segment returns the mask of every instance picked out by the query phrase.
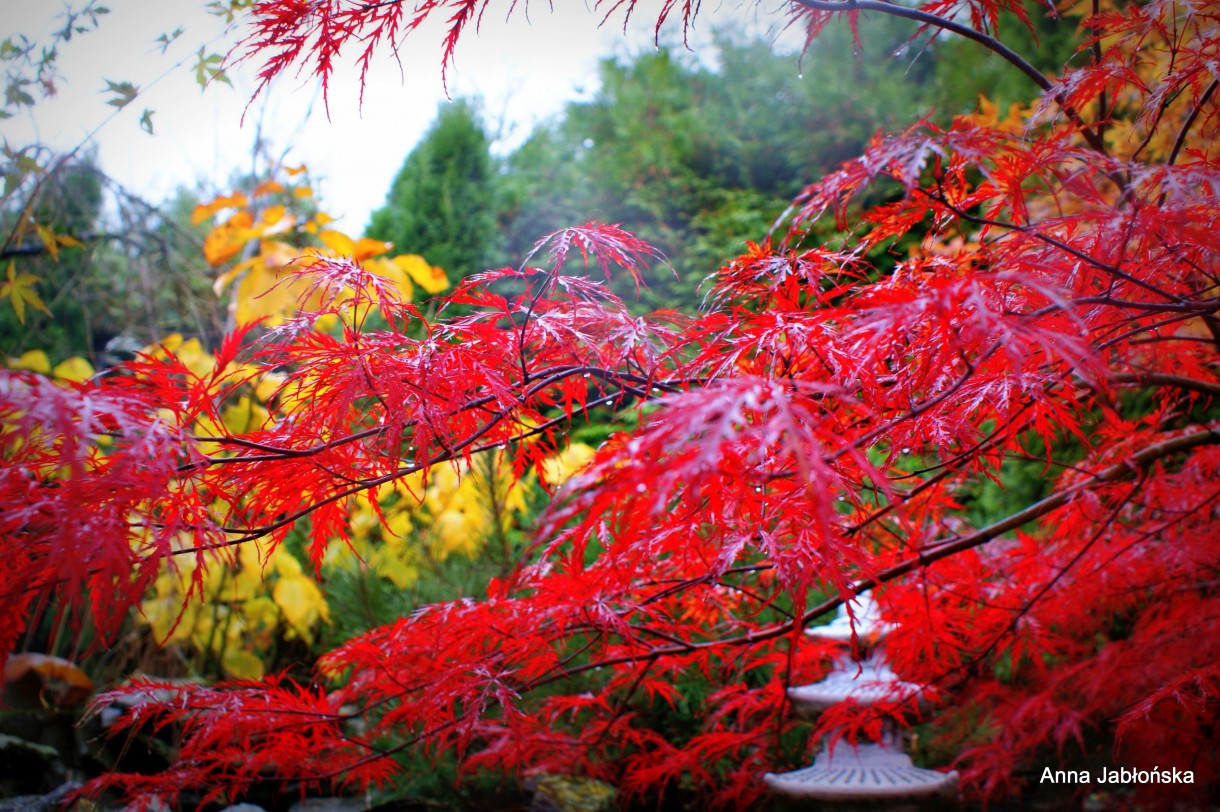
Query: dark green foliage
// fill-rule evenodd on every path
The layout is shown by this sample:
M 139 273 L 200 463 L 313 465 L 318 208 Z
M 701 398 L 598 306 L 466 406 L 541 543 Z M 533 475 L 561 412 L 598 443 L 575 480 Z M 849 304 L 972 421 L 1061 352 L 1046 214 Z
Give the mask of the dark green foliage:
M 699 63 L 679 47 L 662 48 L 627 61 L 610 59 L 601 64 L 601 89 L 591 101 L 571 104 L 557 122 L 538 128 L 520 149 L 507 158 L 503 180 L 501 220 L 509 256 L 523 256 L 538 235 L 590 218 L 623 225 L 662 249 L 679 275 L 660 265 L 652 269 L 642 305 L 648 309 L 689 304 L 698 298 L 697 285 L 725 257 L 743 252 L 746 240 L 761 240 L 798 190 L 858 151 L 875 131 L 911 117 L 917 109 L 931 58 L 907 66 L 891 57 L 910 33 L 907 27 L 888 19 L 860 20 L 868 52 L 855 55 L 849 29 L 836 26 L 804 56 L 774 53 L 766 43 L 719 35 L 710 65 Z M 630 300 L 635 290 L 621 291 Z
M 87 357 L 97 366 L 102 365 L 106 342 L 119 336 L 138 347 L 177 332 L 198 336 L 219 336 L 223 326 L 223 309 L 211 290 L 211 275 L 201 255 L 202 229 L 188 224 L 197 198 L 183 190 L 158 207 L 125 191 L 99 170 L 92 155 L 55 166 L 38 184 L 31 184 L 26 191 L 30 197 L 16 196 L 0 215 L 0 225 L 11 234 L 23 210 L 28 209 L 27 226 L 7 248 L 0 275 L 12 260 L 16 272 L 37 276 L 36 290 L 51 311 L 49 315 L 27 307 L 24 324 L 6 303 L 0 306 L 0 353 L 16 357 L 26 350 L 43 349 L 54 362 L 76 355 Z M 31 222 L 81 242 L 81 247 L 60 246 L 57 259 L 47 250 Z
M 468 274 L 484 270 L 493 262 L 495 237 L 494 171 L 488 141 L 474 101 L 461 99 L 439 106 L 437 119 L 419 144 L 409 154 L 390 189 L 385 206 L 372 213 L 367 236 L 394 243 L 397 253 L 416 253 L 446 270 L 452 282 Z
M 977 44 L 958 38 L 949 38 L 937 43 L 931 86 L 928 90 L 928 101 L 938 110 L 947 114 L 970 112 L 981 94 L 1000 106 L 1002 111 L 1015 102 L 1027 101 L 1030 96 L 1030 80 L 997 55 L 983 49 Z M 1001 15 L 999 30 L 1006 44 L 1046 75 L 1055 76 L 1070 59 L 1079 39 L 1077 29 L 1078 17 L 1064 18 L 1043 3 L 1028 3 L 1026 9 L 1033 27 L 1033 32 L 1009 12 Z

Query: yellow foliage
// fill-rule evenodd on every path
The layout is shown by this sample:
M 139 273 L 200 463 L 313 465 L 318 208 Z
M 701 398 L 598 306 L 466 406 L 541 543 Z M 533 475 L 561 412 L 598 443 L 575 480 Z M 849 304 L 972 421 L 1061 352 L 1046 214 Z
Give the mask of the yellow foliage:
M 261 679 L 265 673 L 264 665 L 257 655 L 249 651 L 238 648 L 226 648 L 221 659 L 221 665 L 228 675 L 237 679 L 254 680 Z
M 222 264 L 240 253 L 249 241 L 261 235 L 264 229 L 262 225 L 255 226 L 252 214 L 248 211 L 242 209 L 220 225 L 214 228 L 205 236 L 203 250 L 207 262 L 212 265 Z
M 261 218 L 262 222 L 268 227 L 277 225 L 287 218 L 287 211 L 285 207 L 281 205 L 274 205 L 269 207 L 262 213 Z
M 66 234 L 56 234 L 51 228 L 41 225 L 36 225 L 35 229 L 46 250 L 57 263 L 59 259 L 59 247 L 83 247 L 82 243 L 76 239 Z
M 211 375 L 216 365 L 216 360 L 203 346 L 198 338 L 185 339 L 180 333 L 171 333 L 156 345 L 145 347 L 142 352 L 155 358 L 165 358 L 173 356 L 194 375 L 201 378 Z
M 413 254 L 383 258 L 393 245 L 366 237 L 355 238 L 326 226 L 334 220 L 322 211 L 299 219 L 289 209 L 297 204 L 270 206 L 257 215 L 249 208 L 250 202 L 243 194 L 223 196 L 195 208 L 192 217 L 196 223 L 225 212 L 232 212 L 205 236 L 203 253 L 210 265 L 218 266 L 240 257 L 240 262 L 218 274 L 213 287 L 218 296 L 234 285 L 232 311 L 236 322 L 243 325 L 262 318 L 272 327 L 300 310 L 316 308 L 320 300 L 309 294 L 309 283 L 298 278 L 299 272 L 310 263 L 310 257 L 348 258 L 392 282 L 401 301 L 411 302 L 416 286 L 433 295 L 450 287 L 445 272 Z M 310 199 L 314 192 L 307 186 L 268 181 L 255 188 L 254 197 L 275 193 L 291 192 L 292 200 Z M 293 178 L 305 172 L 304 166 L 284 169 Z M 273 234 L 285 234 L 285 241 L 268 239 Z M 286 241 L 290 235 L 302 240 L 296 244 Z M 301 244 L 312 236 L 315 245 Z M 258 240 L 257 252 L 251 249 L 253 240 Z
M 14 262 L 10 261 L 7 268 L 7 280 L 0 284 L 0 298 L 7 297 L 12 305 L 20 323 L 24 324 L 25 309 L 28 305 L 49 315 L 49 311 L 32 287 L 40 281 L 37 276 L 27 273 L 17 273 Z
M 318 238 L 323 244 L 337 255 L 346 256 L 353 256 L 355 249 L 355 242 L 348 236 L 340 232 L 332 230 L 323 230 L 318 233 Z
M 252 196 L 257 197 L 269 194 L 279 193 L 284 191 L 284 186 L 276 181 L 264 181 L 256 186 Z
M 1033 107 L 1016 103 L 1011 104 L 1005 116 L 1001 119 L 998 105 L 980 94 L 978 112 L 966 118 L 979 126 L 991 127 L 1005 132 L 1014 133 L 1022 132 L 1026 128 L 1028 119 L 1033 115 Z
M 237 403 L 225 407 L 221 414 L 223 424 L 230 434 L 236 435 L 243 434 L 256 430 L 264 425 L 268 418 L 268 414 L 265 408 L 255 402 L 248 396 L 242 395 Z
M 10 358 L 7 365 L 12 369 L 26 370 L 45 375 L 50 374 L 51 368 L 48 356 L 44 351 L 36 349 L 25 352 L 17 359 Z
M 429 265 L 421 256 L 413 255 L 397 255 L 391 261 L 396 265 L 413 281 L 430 294 L 440 293 L 448 288 L 450 284 L 444 271 L 439 267 Z
M 322 624 L 330 622 L 330 608 L 322 591 L 300 562 L 281 546 L 273 550 L 251 543 L 215 560 L 201 573 L 195 560 L 177 557 L 156 579 L 141 605 L 141 619 L 160 642 L 181 648 L 201 668 L 218 667 L 231 677 L 255 680 L 267 672 L 263 652 L 273 650 L 275 639 L 300 639 L 312 644 Z M 215 267 L 237 260 L 230 268 L 219 268 L 213 289 L 233 296 L 232 312 L 238 324 L 264 319 L 271 325 L 319 302 L 300 270 L 319 258 L 346 257 L 390 282 L 402 301 L 410 301 L 417 288 L 434 295 L 450 287 L 445 272 L 416 255 L 385 256 L 394 247 L 388 242 L 348 235 L 327 226 L 334 220 L 322 212 L 302 216 L 293 201 L 312 197 L 311 189 L 271 180 L 256 187 L 252 197 L 285 193 L 289 203 L 252 211 L 249 198 L 241 194 L 221 196 L 194 209 L 193 222 L 218 219 L 204 241 L 204 258 Z M 461 469 L 439 465 L 427 480 L 417 473 L 381 490 L 378 513 L 368 501 L 354 503 L 349 521 L 353 537 L 350 545 L 332 545 L 324 566 L 364 566 L 402 589 L 416 581 L 425 562 L 457 554 L 474 557 L 491 537 L 504 533 L 526 508 L 525 485 L 515 484 L 502 461 L 487 453 Z M 269 420 L 268 403 L 274 399 L 277 418 L 308 406 L 297 383 L 280 373 L 262 372 L 220 406 L 219 418 L 203 416 L 192 427 L 201 436 L 240 435 L 257 430 Z M 216 360 L 199 341 L 174 334 L 144 351 L 155 357 L 173 356 L 197 377 L 214 373 Z M 71 359 L 55 369 L 60 378 L 79 380 L 93 374 L 84 359 Z M 28 354 L 16 362 L 49 373 L 46 354 Z M 314 323 L 318 330 L 334 330 L 341 322 L 333 315 L 323 315 Z M 215 504 L 219 516 L 237 506 Z M 291 178 L 304 172 L 302 168 L 285 170 Z
M 161 645 L 177 645 L 204 663 L 209 657 L 234 678 L 257 679 L 266 671 L 259 653 L 269 650 L 277 636 L 286 639 L 299 638 L 311 643 L 319 627 L 330 620 L 329 607 L 322 592 L 293 555 L 281 545 L 268 556 L 254 542 L 242 545 L 232 559 L 216 558 L 201 575 L 193 558 L 170 562 L 159 575 L 141 605 L 141 617 Z
M 273 595 L 274 602 L 282 611 L 289 625 L 287 637 L 291 638 L 298 636 L 311 643 L 313 639 L 313 629 L 321 622 L 329 622 L 329 611 L 323 595 L 315 582 L 303 574 L 292 576 L 281 576 L 275 585 Z
M 361 237 L 355 244 L 350 254 L 355 261 L 360 262 L 364 260 L 387 252 L 393 247 L 391 243 L 373 239 L 366 237 Z
M 584 443 L 572 443 L 560 453 L 550 457 L 543 462 L 542 478 L 549 486 L 557 486 L 582 470 L 594 456 L 596 450 Z
M 210 218 L 220 211 L 229 208 L 241 208 L 247 206 L 249 202 L 247 197 L 241 193 L 218 196 L 208 203 L 198 205 L 192 210 L 191 223 L 197 225 Z
M 88 380 L 95 372 L 93 366 L 84 358 L 76 356 L 67 359 L 54 367 L 51 373 L 56 378 L 73 382 L 82 382 Z

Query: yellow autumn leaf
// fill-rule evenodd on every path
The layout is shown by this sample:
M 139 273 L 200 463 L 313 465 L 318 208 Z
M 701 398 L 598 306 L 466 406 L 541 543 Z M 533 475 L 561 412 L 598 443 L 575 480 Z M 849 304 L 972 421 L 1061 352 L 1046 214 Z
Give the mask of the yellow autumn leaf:
M 277 414 L 291 414 L 310 409 L 313 404 L 312 399 L 299 380 L 293 380 L 280 390 L 276 400 L 276 406 Z
M 263 261 L 253 263 L 239 282 L 236 294 L 235 320 L 239 324 L 246 324 L 265 317 L 273 325 L 282 321 L 284 317 L 297 309 L 299 293 L 290 279 L 283 278 Z
M 386 516 L 386 527 L 389 533 L 391 541 L 401 540 L 408 536 L 413 528 L 413 523 L 409 512 L 405 510 L 396 510 Z
M 214 294 L 218 297 L 222 296 L 225 289 L 233 280 L 239 277 L 249 269 L 254 263 L 262 261 L 258 256 L 244 262 L 240 263 L 227 271 L 218 274 L 212 285 Z
M 401 589 L 408 587 L 418 579 L 419 573 L 417 568 L 389 550 L 380 550 L 376 560 L 375 570 L 378 575 L 389 580 L 397 587 Z
M 256 186 L 253 192 L 253 197 L 258 197 L 269 194 L 279 193 L 284 191 L 284 186 L 276 181 L 264 181 Z
M 255 225 L 252 214 L 246 210 L 240 210 L 223 223 L 211 229 L 204 239 L 203 252 L 208 263 L 214 266 L 224 263 L 241 252 L 249 241 L 261 236 L 266 227 L 262 225 Z
M 265 667 L 262 661 L 253 653 L 244 649 L 230 646 L 225 649 L 221 659 L 222 668 L 230 676 L 238 679 L 249 680 L 259 680 L 265 675 Z
M 577 442 L 571 444 L 561 452 L 550 457 L 543 461 L 542 468 L 542 478 L 548 485 L 555 486 L 565 481 L 585 467 L 595 454 L 595 450 L 586 444 Z
M 354 538 L 366 539 L 380 524 L 380 520 L 371 508 L 365 507 L 351 513 L 349 517 L 350 529 Z
M 49 315 L 50 312 L 32 286 L 41 280 L 36 276 L 28 273 L 16 273 L 14 261 L 10 261 L 7 270 L 7 278 L 0 286 L 0 298 L 8 297 L 20 323 L 24 325 L 25 307 L 28 305 Z
M 156 344 L 146 346 L 140 351 L 155 358 L 163 358 L 167 357 L 167 353 L 172 353 L 184 342 L 184 337 L 179 333 L 175 332 L 167 335 L 161 341 Z
M 351 257 L 355 251 L 356 243 L 348 236 L 340 232 L 333 230 L 325 230 L 318 233 L 318 238 L 325 246 L 333 251 L 340 256 Z
M 303 250 L 288 243 L 276 240 L 262 240 L 260 244 L 260 251 L 259 256 L 268 268 L 277 272 L 294 264 L 303 255 Z
M 180 362 L 195 375 L 201 378 L 209 376 L 216 366 L 216 359 L 205 350 L 198 338 L 193 338 L 181 342 L 174 352 L 174 354 Z
M 416 284 L 430 294 L 439 293 L 447 289 L 450 285 L 445 272 L 439 267 L 429 265 L 423 257 L 416 255 L 399 255 L 392 258 L 392 262 L 400 268 Z
M 391 261 L 380 258 L 372 258 L 364 260 L 363 265 L 365 269 L 392 282 L 397 290 L 399 300 L 403 302 L 411 302 L 413 298 L 413 286 L 411 280 L 400 267 Z
M 59 260 L 59 244 L 53 231 L 48 227 L 41 225 L 36 225 L 35 229 L 46 250 L 55 262 Z
M 359 262 L 386 252 L 392 248 L 392 243 L 381 241 L 366 237 L 363 237 L 356 241 L 351 257 L 356 261 Z
M 221 226 L 209 232 L 204 238 L 203 252 L 206 260 L 209 264 L 214 266 L 222 264 L 240 253 L 251 235 L 244 229 L 232 229 Z
M 30 371 L 45 375 L 51 373 L 51 367 L 48 356 L 43 350 L 28 350 L 15 360 L 11 359 L 8 365 L 14 369 Z
M 141 604 L 141 613 L 150 626 L 156 640 L 163 645 L 185 641 L 191 638 L 198 621 L 198 604 L 193 602 L 184 606 L 180 597 L 175 595 L 145 600 Z
M 299 561 L 282 545 L 277 547 L 271 556 L 270 563 L 278 575 L 284 578 L 291 578 L 303 575 L 303 569 Z
M 277 224 L 286 217 L 287 211 L 285 207 L 281 205 L 272 205 L 262 212 L 260 219 L 265 225 L 269 227 Z
M 261 594 L 246 601 L 242 605 L 242 613 L 251 625 L 252 630 L 272 631 L 278 624 L 280 610 L 272 600 Z
M 489 528 L 478 513 L 468 513 L 463 510 L 454 509 L 445 512 L 436 518 L 432 526 L 431 537 L 433 553 L 442 560 L 455 553 L 472 556 L 487 537 Z
M 227 208 L 241 208 L 247 206 L 249 202 L 248 198 L 242 193 L 237 193 L 230 195 L 222 195 L 205 204 L 199 204 L 193 210 L 191 216 L 191 224 L 197 225 L 210 218 L 217 212 Z
M 236 602 L 243 601 L 248 602 L 253 599 L 264 586 L 261 568 L 256 561 L 253 567 L 246 565 L 244 561 L 242 567 L 232 574 L 222 591 L 222 595 L 225 600 Z
M 55 378 L 75 382 L 82 382 L 88 380 L 95 372 L 93 366 L 85 359 L 78 356 L 74 356 L 53 367 L 52 374 Z
M 222 410 L 221 419 L 231 435 L 244 434 L 262 427 L 268 416 L 266 410 L 254 402 L 247 396 L 242 396 L 237 403 L 227 406 Z
M 291 631 L 307 641 L 311 641 L 313 629 L 321 622 L 329 622 L 329 612 L 324 598 L 316 583 L 305 575 L 299 575 L 290 577 L 282 577 L 276 582 L 273 592 L 273 600 L 282 611 Z
M 185 642 L 189 641 L 199 651 L 214 649 L 215 638 L 212 634 L 217 627 L 216 621 L 219 620 L 222 627 L 227 617 L 227 610 L 223 607 L 215 607 L 215 616 L 206 612 L 196 614 L 193 625 L 189 629 L 189 634 L 184 640 L 177 632 L 172 639 L 175 643 L 179 641 Z

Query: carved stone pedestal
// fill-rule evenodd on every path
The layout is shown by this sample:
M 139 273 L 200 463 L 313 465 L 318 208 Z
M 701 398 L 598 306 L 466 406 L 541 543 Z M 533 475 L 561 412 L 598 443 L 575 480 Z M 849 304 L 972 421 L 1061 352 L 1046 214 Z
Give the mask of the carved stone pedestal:
M 958 773 L 945 773 L 915 767 L 910 757 L 902 750 L 901 736 L 893 726 L 888 724 L 880 742 L 861 742 L 854 747 L 842 738 L 831 744 L 829 735 L 811 767 L 780 774 L 767 774 L 763 779 L 773 793 L 798 801 L 849 805 L 873 804 L 895 811 L 902 802 L 939 799 L 940 809 L 954 804 L 958 791 Z M 840 656 L 834 669 L 819 683 L 791 688 L 788 693 L 798 713 L 808 719 L 845 700 L 867 706 L 885 701 L 904 701 L 923 694 L 923 686 L 899 680 L 876 647 L 868 658 L 859 663 L 846 653 Z M 858 597 L 855 615 L 855 638 L 871 647 L 879 644 L 892 627 L 880 619 L 875 605 L 866 593 Z M 852 623 L 843 607 L 832 623 L 806 630 L 809 636 L 851 644 Z

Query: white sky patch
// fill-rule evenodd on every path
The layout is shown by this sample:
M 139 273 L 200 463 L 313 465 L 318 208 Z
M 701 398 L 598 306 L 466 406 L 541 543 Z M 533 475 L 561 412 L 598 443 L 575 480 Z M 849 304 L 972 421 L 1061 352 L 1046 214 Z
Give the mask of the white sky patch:
M 358 69 L 342 59 L 331 80 L 329 119 L 313 75 L 283 76 L 250 105 L 257 63 L 240 63 L 228 72 L 234 87 L 214 83 L 202 91 L 192 71 L 200 48 L 225 55 L 241 31 L 225 31 L 222 21 L 206 13 L 202 1 L 112 0 L 98 31 L 77 36 L 60 48 L 60 71 L 64 79 L 53 99 L 39 100 L 30 113 L 0 123 L 0 137 L 16 146 L 38 141 L 62 152 L 86 143 L 96 148 L 102 169 L 129 190 L 157 203 L 182 185 L 222 190 L 234 173 L 250 171 L 254 141 L 260 130 L 271 154 L 310 166 L 323 205 L 350 234 L 363 231 L 371 210 L 380 206 L 405 156 L 423 135 L 446 97 L 440 72 L 442 17 L 406 38 L 399 49 L 400 66 L 386 49 L 368 72 L 361 107 Z M 523 3 L 507 22 L 493 3 L 480 30 L 465 34 L 448 75 L 450 96 L 480 96 L 487 127 L 501 136 L 500 151 L 516 146 L 536 123 L 558 114 L 567 102 L 596 92 L 598 60 L 651 47 L 657 2 L 642 0 L 625 36 L 620 15 L 599 28 L 600 15 L 575 2 L 533 3 L 526 15 Z M 16 33 L 45 38 L 56 26 L 59 3 L 19 2 L 0 24 L 0 37 Z M 713 26 L 749 27 L 765 34 L 781 17 L 749 8 L 732 12 L 708 4 L 697 21 L 691 45 L 706 41 Z M 137 84 L 141 94 L 119 113 L 107 105 L 106 80 Z M 163 54 L 155 39 L 180 27 L 185 31 Z M 138 128 L 143 110 L 152 110 L 153 136 Z M 680 29 L 674 25 L 662 39 L 680 42 Z

